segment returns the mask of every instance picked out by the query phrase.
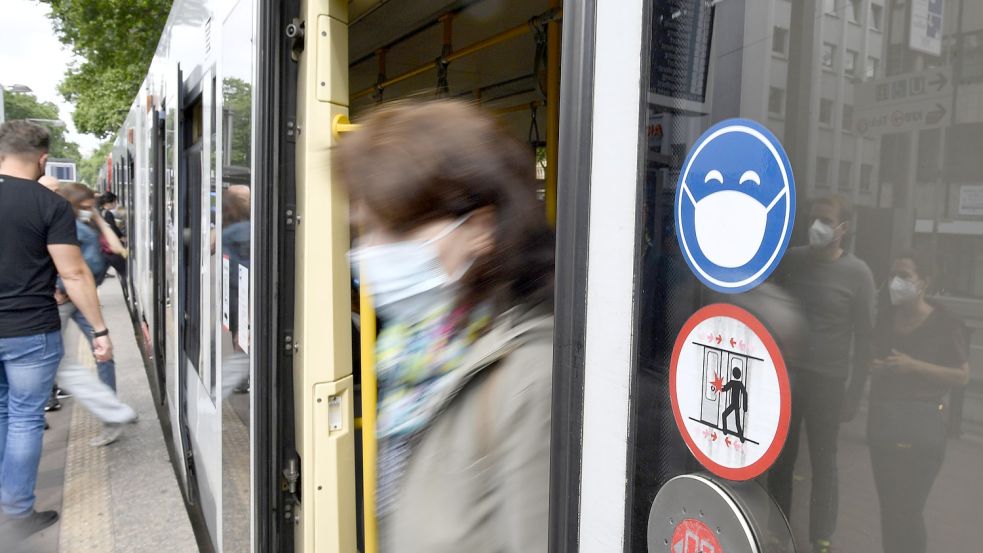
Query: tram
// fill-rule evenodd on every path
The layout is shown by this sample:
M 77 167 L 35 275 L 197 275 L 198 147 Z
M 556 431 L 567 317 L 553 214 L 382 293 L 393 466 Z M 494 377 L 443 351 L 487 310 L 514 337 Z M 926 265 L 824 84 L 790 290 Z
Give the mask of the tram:
M 362 512 L 360 374 L 353 336 L 348 201 L 332 182 L 331 151 L 374 106 L 396 99 L 461 98 L 490 111 L 535 153 L 543 211 L 556 228 L 556 307 L 549 536 L 550 552 L 937 551 L 976 548 L 983 538 L 975 507 L 983 493 L 983 162 L 977 148 L 983 141 L 983 8 L 968 0 L 628 0 L 621 2 L 540 0 L 175 0 L 152 64 L 114 142 L 107 175 L 128 217 L 129 273 L 124 286 L 174 464 L 203 551 L 375 552 Z M 890 302 L 897 279 L 910 283 L 947 331 L 920 333 L 927 359 L 897 336 L 890 319 L 905 311 Z M 912 247 L 928 255 L 915 265 Z

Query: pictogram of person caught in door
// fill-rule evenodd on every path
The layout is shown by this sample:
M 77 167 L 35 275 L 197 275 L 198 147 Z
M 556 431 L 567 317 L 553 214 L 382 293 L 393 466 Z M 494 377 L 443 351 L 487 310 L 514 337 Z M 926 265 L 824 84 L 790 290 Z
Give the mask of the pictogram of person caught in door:
M 702 404 L 699 418 L 689 417 L 693 420 L 708 427 L 710 438 L 716 442 L 716 432 L 720 432 L 727 447 L 732 447 L 731 435 L 741 443 L 750 442 L 757 445 L 759 443 L 746 435 L 752 395 L 748 385 L 752 363 L 764 360 L 736 350 L 719 347 L 713 343 L 725 344 L 729 343 L 736 348 L 745 345 L 732 338 L 725 342 L 722 336 L 710 337 L 709 343 L 692 342 L 703 349 L 703 391 L 701 400 Z

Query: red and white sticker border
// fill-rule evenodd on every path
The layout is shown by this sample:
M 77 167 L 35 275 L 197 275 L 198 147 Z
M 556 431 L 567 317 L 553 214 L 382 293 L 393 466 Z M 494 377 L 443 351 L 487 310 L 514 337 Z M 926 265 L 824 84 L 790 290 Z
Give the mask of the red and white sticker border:
M 671 356 L 669 381 L 671 402 L 675 422 L 689 450 L 705 468 L 715 475 L 731 480 L 742 481 L 753 479 L 765 472 L 774 464 L 784 446 L 790 425 L 791 395 L 787 369 L 779 348 L 771 334 L 755 316 L 742 308 L 728 304 L 717 303 L 705 306 L 691 315 L 677 335 Z M 773 439 L 765 453 L 756 461 L 749 466 L 737 468 L 724 466 L 714 461 L 699 448 L 687 430 L 676 398 L 676 384 L 679 356 L 690 334 L 701 323 L 713 317 L 727 317 L 735 319 L 749 327 L 765 347 L 774 365 L 779 385 L 780 399 L 780 409 L 778 425 Z

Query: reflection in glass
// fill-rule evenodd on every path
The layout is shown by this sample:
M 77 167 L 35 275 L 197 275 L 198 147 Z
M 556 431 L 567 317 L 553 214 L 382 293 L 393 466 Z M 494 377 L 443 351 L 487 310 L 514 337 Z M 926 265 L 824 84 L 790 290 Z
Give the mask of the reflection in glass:
M 645 552 L 647 516 L 660 486 L 675 475 L 704 470 L 683 444 L 669 404 L 668 375 L 671 348 L 685 320 L 700 307 L 717 301 L 742 306 L 763 321 L 775 337 L 788 367 L 793 392 L 791 433 L 776 464 L 752 484 L 764 488 L 789 521 L 799 551 L 873 551 L 917 553 L 978 548 L 983 539 L 978 509 L 983 492 L 983 247 L 983 87 L 983 47 L 983 4 L 964 0 L 921 1 L 859 0 L 759 1 L 649 0 L 652 36 L 645 68 L 649 70 L 640 211 L 637 352 L 633 399 L 630 552 Z M 737 296 L 716 294 L 696 281 L 679 252 L 672 206 L 683 161 L 702 131 L 732 116 L 750 119 L 769 127 L 787 150 L 795 175 L 798 214 L 790 248 L 770 280 Z
M 250 551 L 250 424 L 251 402 L 250 361 L 251 311 L 249 290 L 251 262 L 251 188 L 252 32 L 252 15 L 250 2 L 239 2 L 230 13 L 223 26 L 221 98 L 221 189 L 214 192 L 219 205 L 221 226 L 216 251 L 217 274 L 221 276 L 221 294 L 216 306 L 216 319 L 221 322 L 221 375 L 218 385 L 222 405 L 223 461 L 223 551 Z

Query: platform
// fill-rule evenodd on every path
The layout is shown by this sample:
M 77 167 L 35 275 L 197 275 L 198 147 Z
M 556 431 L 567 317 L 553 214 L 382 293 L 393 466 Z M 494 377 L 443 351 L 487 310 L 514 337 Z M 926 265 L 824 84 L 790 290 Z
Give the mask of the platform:
M 36 510 L 56 510 L 61 514 L 59 522 L 18 545 L 11 553 L 187 553 L 199 550 L 166 447 L 144 367 L 118 280 L 110 278 L 99 289 L 104 314 L 114 342 L 119 397 L 139 413 L 139 423 L 128 425 L 118 442 L 105 447 L 92 447 L 88 442 L 100 433 L 101 423 L 72 398 L 62 400 L 62 410 L 48 414 L 50 429 L 46 432 L 37 488 Z M 72 323 L 65 345 L 67 355 L 76 355 L 95 370 L 91 355 Z

